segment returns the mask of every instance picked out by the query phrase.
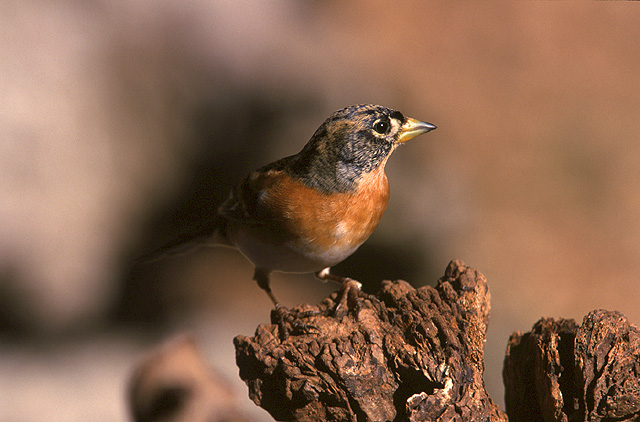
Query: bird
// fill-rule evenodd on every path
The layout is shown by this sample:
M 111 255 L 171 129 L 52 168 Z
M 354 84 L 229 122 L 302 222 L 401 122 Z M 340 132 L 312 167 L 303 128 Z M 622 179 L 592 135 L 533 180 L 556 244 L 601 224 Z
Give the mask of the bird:
M 344 289 L 359 289 L 362 285 L 353 279 L 332 274 L 329 269 L 352 255 L 369 237 L 380 222 L 389 200 L 389 184 L 384 169 L 390 155 L 401 144 L 417 136 L 436 129 L 435 125 L 408 117 L 400 112 L 380 105 L 362 104 L 345 107 L 331 114 L 318 128 L 300 152 L 268 164 L 250 173 L 234 187 L 211 220 L 199 233 L 173 241 L 153 253 L 154 256 L 182 249 L 186 241 L 191 245 L 221 245 L 238 249 L 255 267 L 253 278 L 268 295 L 276 309 L 282 307 L 270 288 L 271 272 L 300 273 L 314 273 L 316 277 L 324 281 L 331 280 L 342 284 Z

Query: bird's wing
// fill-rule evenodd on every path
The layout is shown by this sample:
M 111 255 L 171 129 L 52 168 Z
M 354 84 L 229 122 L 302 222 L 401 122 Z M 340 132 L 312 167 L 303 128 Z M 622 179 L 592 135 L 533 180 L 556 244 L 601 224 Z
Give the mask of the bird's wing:
M 139 257 L 136 261 L 143 262 L 153 261 L 167 256 L 188 252 L 195 247 L 209 245 L 234 246 L 227 234 L 227 223 L 232 220 L 245 225 L 251 225 L 255 226 L 272 224 L 273 215 L 265 205 L 264 199 L 266 190 L 279 183 L 285 173 L 285 169 L 291 157 L 287 158 L 277 161 L 251 173 L 231 191 L 228 197 L 218 209 L 217 214 L 210 219 L 184 233 L 152 252 Z
M 240 222 L 240 223 L 255 226 L 269 224 L 274 217 L 271 211 L 266 205 L 267 192 L 273 189 L 277 189 L 283 177 L 287 177 L 285 170 L 286 164 L 290 157 L 288 157 L 261 168 L 251 173 L 240 183 L 232 190 L 226 201 L 222 204 L 218 210 L 219 215 L 229 220 Z
M 248 176 L 232 190 L 228 198 L 221 206 L 218 210 L 218 213 L 225 218 L 245 224 L 252 225 L 259 225 L 265 223 L 269 218 L 268 211 L 264 206 L 263 200 L 267 187 L 273 183 L 276 179 L 273 174 L 254 172 Z

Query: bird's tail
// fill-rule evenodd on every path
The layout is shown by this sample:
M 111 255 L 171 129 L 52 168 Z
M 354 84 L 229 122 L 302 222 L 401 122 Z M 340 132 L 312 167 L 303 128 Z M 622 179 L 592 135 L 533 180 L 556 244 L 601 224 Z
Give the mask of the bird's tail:
M 210 222 L 191 229 L 179 235 L 162 246 L 148 253 L 142 255 L 135 260 L 136 263 L 149 263 L 172 256 L 183 254 L 204 246 L 233 246 L 227 234 L 227 220 L 219 216 Z

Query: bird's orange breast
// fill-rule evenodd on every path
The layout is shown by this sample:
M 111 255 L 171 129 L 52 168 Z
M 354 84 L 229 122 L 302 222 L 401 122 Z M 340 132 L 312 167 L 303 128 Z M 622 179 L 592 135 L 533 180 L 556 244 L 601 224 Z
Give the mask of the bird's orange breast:
M 383 166 L 362 176 L 354 192 L 344 193 L 324 193 L 308 187 L 293 178 L 282 178 L 269 191 L 268 196 L 264 198 L 265 205 L 278 216 L 290 242 L 290 246 L 299 249 L 304 255 L 326 255 L 326 261 L 340 262 L 352 253 L 368 238 L 378 224 L 386 208 L 389 197 L 388 183 Z

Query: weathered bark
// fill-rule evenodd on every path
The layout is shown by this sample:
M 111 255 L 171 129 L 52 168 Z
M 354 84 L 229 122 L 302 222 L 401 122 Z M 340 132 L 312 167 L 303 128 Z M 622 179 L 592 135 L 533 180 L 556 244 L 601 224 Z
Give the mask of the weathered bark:
M 452 261 L 435 287 L 414 288 L 403 281 L 385 281 L 377 296 L 348 294 L 344 303 L 336 292 L 317 306 L 301 306 L 289 312 L 275 311 L 272 315 L 273 324 L 259 325 L 253 338 L 239 336 L 234 339 L 240 375 L 248 385 L 250 398 L 280 421 L 507 421 L 506 415 L 497 408 L 485 391 L 483 381 L 483 348 L 490 309 L 488 288 L 483 275 L 458 261 Z M 530 333 L 515 332 L 509 339 L 503 370 L 507 413 L 510 421 L 640 421 L 640 330 L 618 312 L 597 310 L 588 314 L 580 327 L 573 320 L 544 318 L 537 322 Z M 201 358 L 192 338 L 184 337 L 164 346 L 149 356 L 134 372 L 129 395 L 134 421 L 166 420 L 183 421 L 246 420 L 234 407 L 232 395 Z
M 535 324 L 531 332 L 524 334 L 518 332 L 511 335 L 507 350 L 503 373 L 507 414 L 512 422 L 533 421 L 640 421 L 640 331 L 618 312 L 596 310 L 588 314 L 579 328 L 573 320 L 542 319 Z
M 505 421 L 506 417 L 486 394 L 483 381 L 483 349 L 490 308 L 488 289 L 485 276 L 457 261 L 452 261 L 435 287 L 414 288 L 404 281 L 385 281 L 376 299 L 357 297 L 348 302 L 349 311 L 341 318 L 334 317 L 337 297 L 335 293 L 316 307 L 306 306 L 293 309 L 290 318 L 283 322 L 292 333 L 285 341 L 277 323 L 258 326 L 254 337 L 239 336 L 235 337 L 236 356 L 241 378 L 248 384 L 250 398 L 278 420 L 298 421 Z
M 530 333 L 523 334 L 518 332 L 511 335 L 507 349 L 503 372 L 506 408 L 510 421 L 566 421 L 566 415 L 571 415 L 577 410 L 576 391 L 573 368 L 574 364 L 573 347 L 577 326 L 573 320 L 542 319 L 535 324 Z M 560 376 L 562 372 L 563 389 L 560 388 Z

